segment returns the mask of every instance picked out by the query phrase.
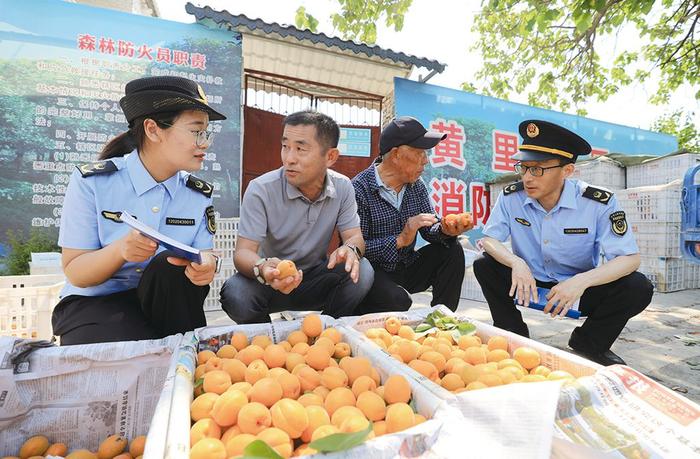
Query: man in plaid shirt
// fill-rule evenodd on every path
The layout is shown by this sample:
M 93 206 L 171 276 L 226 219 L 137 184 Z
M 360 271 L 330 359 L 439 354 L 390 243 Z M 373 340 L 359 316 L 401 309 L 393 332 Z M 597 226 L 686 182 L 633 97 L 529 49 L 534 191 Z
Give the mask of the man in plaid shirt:
M 432 148 L 447 137 L 442 133 L 428 131 L 415 118 L 402 117 L 392 120 L 382 132 L 380 138 L 380 157 L 368 168 L 357 175 L 353 180 L 363 236 L 365 240 L 365 255 L 375 270 L 374 284 L 363 302 L 354 313 L 361 314 L 373 312 L 408 310 L 412 302 L 410 294 L 426 290 L 430 285 L 433 289 L 432 305 L 444 304 L 453 311 L 457 308 L 465 267 L 462 247 L 456 240 L 456 236 L 470 229 L 472 225 L 450 225 L 438 220 L 430 203 L 427 189 L 420 177 L 428 161 L 425 150 Z M 429 244 L 417 251 L 414 250 L 417 231 Z

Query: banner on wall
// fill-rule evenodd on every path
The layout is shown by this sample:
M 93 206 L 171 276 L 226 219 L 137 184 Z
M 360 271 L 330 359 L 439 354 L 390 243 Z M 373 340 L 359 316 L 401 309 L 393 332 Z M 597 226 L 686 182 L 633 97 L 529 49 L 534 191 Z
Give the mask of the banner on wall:
M 212 30 L 198 24 L 185 24 L 59 1 L 39 0 L 28 2 L 0 0 L 3 18 L 0 22 L 0 196 L 3 214 L 0 224 L 0 244 L 7 242 L 7 230 L 20 230 L 26 234 L 31 227 L 48 228 L 57 236 L 63 200 L 68 180 L 76 165 L 95 161 L 105 143 L 128 128 L 118 103 L 129 80 L 145 76 L 174 75 L 192 79 L 202 86 L 211 105 L 229 118 L 225 121 L 210 123 L 216 134 L 214 144 L 208 149 L 203 168 L 197 175 L 214 184 L 214 206 L 219 215 L 225 217 L 237 216 L 239 211 L 240 145 L 241 39 L 234 33 Z
M 428 187 L 433 207 L 439 215 L 471 211 L 477 228 L 482 228 L 489 216 L 490 201 L 498 196 L 490 196 L 486 183 L 491 182 L 500 175 L 512 173 L 515 162 L 512 157 L 518 150 L 519 141 L 518 124 L 525 119 L 540 119 L 557 123 L 579 134 L 593 146 L 592 157 L 613 153 L 659 155 L 677 151 L 678 145 L 675 137 L 640 129 L 599 121 L 479 95 L 399 78 L 395 78 L 394 87 L 396 116 L 414 116 L 427 128 L 447 134 L 447 138 L 428 153 L 428 163 L 422 178 Z M 478 230 L 473 234 L 478 237 Z

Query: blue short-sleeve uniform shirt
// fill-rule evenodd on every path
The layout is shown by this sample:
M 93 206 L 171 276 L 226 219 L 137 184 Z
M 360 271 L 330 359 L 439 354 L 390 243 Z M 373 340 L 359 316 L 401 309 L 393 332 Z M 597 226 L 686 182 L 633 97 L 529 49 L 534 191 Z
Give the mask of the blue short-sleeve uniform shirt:
M 182 171 L 160 183 L 151 176 L 141 161 L 138 153 L 134 151 L 128 155 L 89 165 L 81 166 L 72 175 L 67 189 L 62 212 L 58 244 L 64 248 L 87 250 L 97 250 L 109 245 L 126 235 L 131 229 L 119 219 L 120 212 L 125 211 L 152 228 L 183 243 L 202 250 L 212 249 L 214 228 L 211 185 Z M 110 279 L 99 285 L 83 289 L 67 283 L 60 297 L 71 295 L 100 296 L 136 288 L 149 259 L 140 263 L 126 262 Z M 163 251 L 164 247 L 159 247 L 157 253 Z
M 597 266 L 601 250 L 607 260 L 620 256 L 639 253 L 633 234 L 627 227 L 624 213 L 620 208 L 613 193 L 605 189 L 589 187 L 587 183 L 577 180 L 567 179 L 558 203 L 548 212 L 535 200 L 528 197 L 522 187 L 512 185 L 505 188 L 511 192 L 501 193 L 485 227 L 484 234 L 502 242 L 510 237 L 514 254 L 523 259 L 527 263 L 536 279 L 547 282 L 562 282 L 579 273 L 591 270 Z

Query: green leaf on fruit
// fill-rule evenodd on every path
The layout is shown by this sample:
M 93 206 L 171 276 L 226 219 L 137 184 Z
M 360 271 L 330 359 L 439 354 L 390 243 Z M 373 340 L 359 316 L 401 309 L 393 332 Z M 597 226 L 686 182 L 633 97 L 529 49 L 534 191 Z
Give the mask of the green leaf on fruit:
M 332 434 L 314 441 L 309 444 L 309 447 L 321 452 L 334 452 L 347 450 L 363 443 L 367 437 L 373 430 L 373 425 L 370 421 L 366 430 L 352 433 L 342 433 Z
M 204 378 L 202 377 L 198 379 L 197 379 L 194 384 L 194 388 L 196 389 L 197 388 L 203 384 Z
M 457 325 L 457 328 L 461 335 L 471 335 L 475 333 L 476 331 L 476 327 L 473 323 L 469 322 L 462 322 Z
M 283 459 L 275 450 L 271 448 L 268 444 L 261 440 L 255 440 L 246 446 L 243 455 L 244 459 Z
M 439 329 L 435 327 L 431 327 L 429 328 L 424 330 L 420 332 L 416 332 L 414 338 L 416 339 L 435 333 L 440 330 Z

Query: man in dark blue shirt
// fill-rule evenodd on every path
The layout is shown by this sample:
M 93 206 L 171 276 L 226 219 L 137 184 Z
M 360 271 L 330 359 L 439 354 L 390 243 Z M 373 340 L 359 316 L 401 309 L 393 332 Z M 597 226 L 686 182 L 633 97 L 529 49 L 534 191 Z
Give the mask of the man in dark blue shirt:
M 430 203 L 426 185 L 419 179 L 427 162 L 425 150 L 432 148 L 447 136 L 440 133 L 427 131 L 418 120 L 410 117 L 400 117 L 391 121 L 380 134 L 380 157 L 368 168 L 357 175 L 353 180 L 363 236 L 366 248 L 365 255 L 375 269 L 374 285 L 356 312 L 360 314 L 388 311 L 403 311 L 409 309 L 412 302 L 410 294 L 433 288 L 432 305 L 443 304 L 456 311 L 465 267 L 463 250 L 455 237 L 473 226 L 459 222 L 452 225 L 438 219 Z M 429 244 L 417 251 L 414 250 L 417 231 Z

